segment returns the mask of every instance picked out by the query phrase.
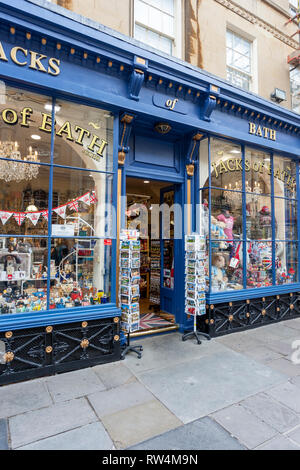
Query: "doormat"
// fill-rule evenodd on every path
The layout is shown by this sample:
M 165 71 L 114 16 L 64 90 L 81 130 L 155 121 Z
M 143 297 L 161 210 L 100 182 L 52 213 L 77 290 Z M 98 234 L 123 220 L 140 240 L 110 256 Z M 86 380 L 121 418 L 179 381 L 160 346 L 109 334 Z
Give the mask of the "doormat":
M 174 323 L 166 320 L 159 316 L 153 313 L 147 313 L 145 314 L 141 314 L 140 319 L 140 330 L 159 328 L 171 326 L 174 326 Z

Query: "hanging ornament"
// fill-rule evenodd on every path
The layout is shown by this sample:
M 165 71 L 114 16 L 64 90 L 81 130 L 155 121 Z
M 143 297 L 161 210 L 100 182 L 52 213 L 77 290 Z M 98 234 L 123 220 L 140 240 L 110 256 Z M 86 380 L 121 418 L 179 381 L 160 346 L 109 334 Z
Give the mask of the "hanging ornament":
M 3 225 L 5 225 L 8 220 L 9 220 L 12 215 L 12 213 L 10 212 L 0 211 L 0 218 Z
M 17 212 L 19 213 L 14 213 L 13 216 L 19 226 L 21 226 L 23 222 L 26 217 L 26 214 L 21 212 Z
M 41 213 L 42 217 L 48 221 L 48 217 L 49 215 L 48 210 L 43 211 Z
M 90 194 L 90 203 L 93 204 L 97 203 L 98 199 L 97 201 L 96 193 L 97 192 L 93 191 Z
M 36 226 L 39 220 L 41 213 L 42 212 L 30 212 L 32 213 L 27 213 L 26 216 L 32 223 L 35 227 Z
M 64 205 L 57 208 L 54 208 L 53 211 L 58 214 L 61 218 L 65 219 L 66 217 L 66 212 L 67 204 Z
M 90 199 L 90 192 L 87 192 L 87 193 L 83 195 L 83 196 L 78 199 L 78 201 L 80 201 L 84 203 L 89 206 L 90 206 L 91 202 Z

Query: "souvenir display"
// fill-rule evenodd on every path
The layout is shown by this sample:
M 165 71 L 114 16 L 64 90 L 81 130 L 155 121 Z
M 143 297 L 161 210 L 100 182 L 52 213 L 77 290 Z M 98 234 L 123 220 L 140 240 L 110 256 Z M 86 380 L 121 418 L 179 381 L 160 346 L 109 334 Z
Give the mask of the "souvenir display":
M 206 297 L 205 293 L 206 289 L 206 272 L 207 268 L 206 263 L 207 256 L 206 255 L 206 239 L 197 234 L 193 234 L 185 236 L 185 255 L 186 259 L 185 268 L 185 313 L 188 315 L 201 316 L 206 314 Z
M 121 327 L 126 333 L 130 333 L 139 330 L 140 324 L 140 310 L 139 306 L 140 294 L 140 242 L 138 239 L 139 235 L 137 231 L 131 230 L 122 230 L 120 237 L 120 259 L 119 302 L 122 313 L 121 320 Z
M 160 255 L 161 257 L 160 250 L 160 240 L 151 240 L 151 252 L 150 257 L 151 255 L 150 270 L 150 304 L 156 305 L 160 305 L 160 276 L 161 264 Z

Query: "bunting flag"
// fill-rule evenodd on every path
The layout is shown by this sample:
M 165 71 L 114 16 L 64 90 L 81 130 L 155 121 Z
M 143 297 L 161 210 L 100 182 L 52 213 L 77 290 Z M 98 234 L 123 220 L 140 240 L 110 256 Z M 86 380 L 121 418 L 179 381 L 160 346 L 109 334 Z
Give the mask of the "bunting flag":
M 65 205 L 63 205 L 57 208 L 54 208 L 53 211 L 58 214 L 61 218 L 65 219 L 66 217 L 66 212 L 67 204 Z
M 46 219 L 48 222 L 48 217 L 49 215 L 48 210 L 44 210 L 46 211 L 42 211 L 41 214 L 45 220 Z
M 77 200 L 73 200 L 70 204 L 69 202 L 68 207 L 70 210 L 78 212 L 78 208 L 79 200 L 75 199 Z
M 40 218 L 41 214 L 41 212 L 29 212 L 31 213 L 26 213 L 26 217 L 31 221 L 34 226 L 36 226 Z
M 82 196 L 83 197 L 78 198 L 78 201 L 81 201 L 87 205 L 90 206 L 91 202 L 90 201 L 90 192 L 87 192 L 87 193 Z
M 94 191 L 93 190 L 90 194 L 90 203 L 93 204 L 94 204 L 98 201 L 96 196 L 96 192 Z
M 12 215 L 12 212 L 0 211 L 0 218 L 3 225 L 5 225 L 8 220 L 9 220 Z
M 21 226 L 23 222 L 26 217 L 26 214 L 21 212 L 17 212 L 19 213 L 13 213 L 13 216 L 19 226 Z
M 48 209 L 43 211 L 33 212 L 18 212 L 0 211 L 0 219 L 3 225 L 5 225 L 12 215 L 20 227 L 23 222 L 27 218 L 36 226 L 41 216 L 48 221 L 49 217 L 49 213 Z M 72 211 L 78 212 L 79 202 L 83 202 L 85 204 L 89 206 L 98 202 L 96 195 L 96 191 L 89 191 L 80 197 L 73 200 L 72 201 L 53 209 L 53 211 L 61 217 L 61 218 L 66 219 L 66 209 L 68 208 Z

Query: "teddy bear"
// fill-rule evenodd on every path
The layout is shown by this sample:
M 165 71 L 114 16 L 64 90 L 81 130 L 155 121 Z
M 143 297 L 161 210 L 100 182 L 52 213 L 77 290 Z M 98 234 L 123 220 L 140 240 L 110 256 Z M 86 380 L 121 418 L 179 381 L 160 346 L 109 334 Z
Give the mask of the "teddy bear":
M 225 270 L 226 262 L 225 258 L 222 253 L 213 253 L 212 256 L 212 267 L 211 271 L 212 279 L 212 284 L 216 286 L 218 291 L 226 287 L 225 286 L 228 281 Z
M 213 241 L 212 242 L 212 248 L 227 249 L 228 245 L 226 241 L 227 237 L 225 233 L 224 229 L 226 226 L 225 222 L 219 221 L 213 216 L 211 216 L 211 237 Z M 216 239 L 221 241 L 218 242 L 214 240 L 216 240 Z

